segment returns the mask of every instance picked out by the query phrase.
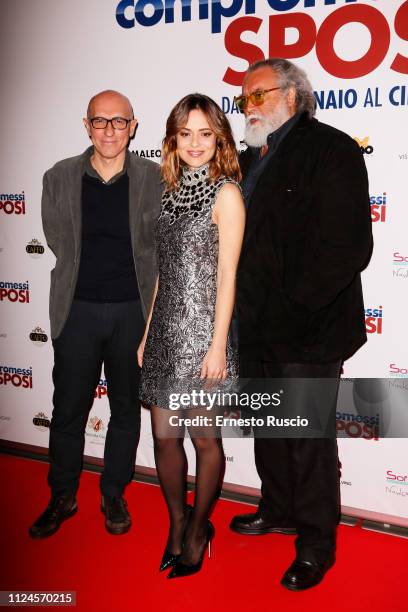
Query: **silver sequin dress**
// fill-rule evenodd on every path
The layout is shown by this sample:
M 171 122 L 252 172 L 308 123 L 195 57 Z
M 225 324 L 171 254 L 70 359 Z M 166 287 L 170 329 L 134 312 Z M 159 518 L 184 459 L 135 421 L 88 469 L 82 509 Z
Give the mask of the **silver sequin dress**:
M 182 382 L 183 390 L 188 390 L 188 382 L 199 378 L 203 360 L 211 344 L 214 327 L 219 240 L 217 225 L 212 222 L 212 211 L 219 190 L 225 184 L 234 180 L 223 177 L 214 182 L 209 181 L 209 169 L 206 165 L 194 170 L 184 167 L 179 189 L 164 193 L 156 230 L 156 243 L 159 271 L 159 284 L 144 352 L 140 389 L 140 398 L 146 404 L 167 408 L 169 393 Z M 235 379 L 238 374 L 237 352 L 229 337 L 227 348 L 227 374 L 229 379 Z

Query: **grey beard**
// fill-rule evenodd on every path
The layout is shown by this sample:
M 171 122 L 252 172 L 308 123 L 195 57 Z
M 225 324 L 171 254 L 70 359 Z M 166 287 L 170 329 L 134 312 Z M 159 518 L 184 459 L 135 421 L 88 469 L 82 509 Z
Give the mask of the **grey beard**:
M 254 113 L 246 118 L 245 133 L 245 140 L 248 146 L 259 148 L 267 144 L 268 135 L 274 132 L 290 118 L 289 113 L 284 109 L 280 109 L 275 112 L 274 116 L 267 119 L 264 116 Z M 259 118 L 260 124 L 252 126 L 249 122 L 251 118 Z

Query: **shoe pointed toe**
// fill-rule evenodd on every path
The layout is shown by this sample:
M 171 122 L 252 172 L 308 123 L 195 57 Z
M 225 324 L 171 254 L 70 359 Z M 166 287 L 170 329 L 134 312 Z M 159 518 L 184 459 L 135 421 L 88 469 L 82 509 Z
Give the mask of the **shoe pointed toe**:
M 159 569 L 160 572 L 164 571 L 170 567 L 172 567 L 176 564 L 179 559 L 181 555 L 179 554 L 173 554 L 173 553 L 166 550 L 165 550 L 163 554 Z
M 203 558 L 201 557 L 198 563 L 191 565 L 184 564 L 180 560 L 176 562 L 171 571 L 166 578 L 172 579 L 177 578 L 184 577 L 195 574 L 201 570 Z

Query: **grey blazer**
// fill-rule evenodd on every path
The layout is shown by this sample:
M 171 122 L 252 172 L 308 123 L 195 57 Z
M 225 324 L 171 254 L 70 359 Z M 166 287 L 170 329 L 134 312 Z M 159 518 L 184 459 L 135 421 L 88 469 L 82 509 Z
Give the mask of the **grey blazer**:
M 47 171 L 43 177 L 42 214 L 43 227 L 47 242 L 56 257 L 56 266 L 51 272 L 50 307 L 51 336 L 54 340 L 59 336 L 67 319 L 73 299 L 77 280 L 81 253 L 81 207 L 82 177 L 84 173 L 87 159 L 92 153 L 94 147 L 89 147 L 83 154 L 60 161 Z M 160 208 L 162 189 L 159 166 L 153 162 L 127 152 L 127 170 L 129 178 L 129 206 L 130 228 L 133 253 L 143 312 L 146 319 L 151 304 L 157 271 L 154 231 Z

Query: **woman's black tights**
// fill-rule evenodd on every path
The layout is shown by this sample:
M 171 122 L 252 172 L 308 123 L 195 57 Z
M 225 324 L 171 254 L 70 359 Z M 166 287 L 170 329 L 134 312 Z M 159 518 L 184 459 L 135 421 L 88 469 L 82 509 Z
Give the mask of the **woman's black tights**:
M 174 412 L 153 406 L 151 413 L 156 466 L 160 483 L 169 512 L 170 522 L 169 534 L 166 549 L 173 554 L 182 554 L 181 561 L 189 566 L 198 562 L 202 554 L 206 538 L 208 519 L 213 504 L 218 495 L 224 470 L 224 456 L 221 439 L 216 428 L 204 427 L 189 427 L 189 433 L 196 452 L 195 508 L 189 517 L 186 511 L 187 469 L 187 461 L 183 445 L 185 430 L 183 426 L 174 427 L 169 424 L 169 417 L 174 416 Z M 191 418 L 203 413 L 203 410 L 184 410 L 181 416 Z

